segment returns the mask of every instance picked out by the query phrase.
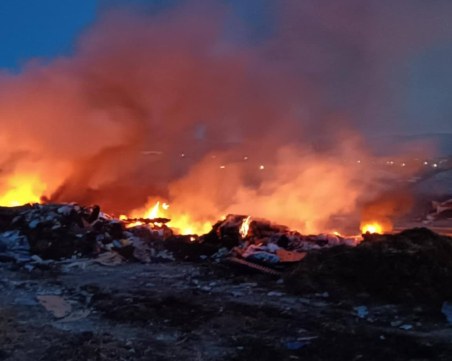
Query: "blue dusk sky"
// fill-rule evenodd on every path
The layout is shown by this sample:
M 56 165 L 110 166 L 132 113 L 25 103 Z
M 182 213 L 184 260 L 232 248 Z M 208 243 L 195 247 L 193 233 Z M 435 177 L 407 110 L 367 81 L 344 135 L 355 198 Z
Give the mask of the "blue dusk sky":
M 0 0 L 0 68 L 18 72 L 25 63 L 35 58 L 50 60 L 60 55 L 70 55 L 80 35 L 94 22 L 101 11 L 107 8 L 125 4 L 130 5 L 146 4 L 148 11 L 156 11 L 177 4 L 181 0 L 44 0 Z M 239 0 L 227 0 L 226 2 L 233 6 L 238 16 L 247 20 L 252 29 L 265 33 L 264 12 L 255 9 L 263 10 L 262 5 L 266 4 L 269 0 L 248 0 L 246 4 Z
M 50 59 L 60 55 L 69 54 L 81 32 L 95 20 L 98 8 L 98 1 L 94 0 L 0 0 L 0 68 L 6 68 L 14 71 L 20 69 L 21 65 L 33 58 Z

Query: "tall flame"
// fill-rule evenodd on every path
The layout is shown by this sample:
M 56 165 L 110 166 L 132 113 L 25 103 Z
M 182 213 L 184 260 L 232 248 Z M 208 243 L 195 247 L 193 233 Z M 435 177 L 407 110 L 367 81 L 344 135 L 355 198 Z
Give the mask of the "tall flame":
M 248 234 L 251 221 L 251 216 L 248 216 L 248 217 L 244 219 L 241 226 L 239 231 L 242 238 L 245 238 Z
M 157 201 L 153 207 L 149 209 L 148 210 L 143 216 L 142 218 L 154 219 L 156 218 L 163 217 L 163 216 L 160 205 L 160 201 Z M 162 207 L 163 209 L 163 206 Z

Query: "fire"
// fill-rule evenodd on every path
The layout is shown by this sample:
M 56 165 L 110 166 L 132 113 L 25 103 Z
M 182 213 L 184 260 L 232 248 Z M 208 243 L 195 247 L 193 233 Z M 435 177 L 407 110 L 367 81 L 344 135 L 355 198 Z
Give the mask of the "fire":
M 164 218 L 164 215 L 161 213 L 163 213 L 161 209 L 165 210 L 168 209 L 168 205 L 165 203 L 162 204 L 162 206 L 160 206 L 160 201 L 157 201 L 154 206 L 147 211 L 142 218 L 153 219 L 160 218 Z
M 373 234 L 376 233 L 380 234 L 384 232 L 383 226 L 380 223 L 376 222 L 372 222 L 370 223 L 365 223 L 361 225 L 361 232 L 362 234 L 369 233 Z
M 119 219 L 125 220 L 131 218 L 143 218 L 148 219 L 165 218 L 170 219 L 168 226 L 178 233 L 183 235 L 204 234 L 210 231 L 213 223 L 207 221 L 203 222 L 195 220 L 186 213 L 180 213 L 176 211 L 171 212 L 169 204 L 164 202 L 152 200 L 150 199 L 144 208 L 133 211 L 130 216 L 121 215 Z M 128 224 L 128 228 L 144 224 L 143 222 L 138 221 Z
M 0 205 L 5 206 L 17 206 L 29 203 L 39 203 L 46 189 L 46 185 L 38 176 L 26 174 L 21 174 L 19 175 L 14 175 L 9 178 L 6 183 L 6 191 L 0 192 Z
M 171 221 L 167 224 L 178 233 L 183 235 L 187 235 L 198 234 L 198 235 L 208 233 L 212 227 L 212 223 L 207 221 L 201 222 L 203 221 L 196 221 L 191 217 L 187 214 L 175 214 L 177 213 L 171 215 Z
M 244 238 L 248 235 L 251 219 L 251 218 L 249 215 L 248 217 L 244 219 L 241 226 L 239 231 L 242 238 Z

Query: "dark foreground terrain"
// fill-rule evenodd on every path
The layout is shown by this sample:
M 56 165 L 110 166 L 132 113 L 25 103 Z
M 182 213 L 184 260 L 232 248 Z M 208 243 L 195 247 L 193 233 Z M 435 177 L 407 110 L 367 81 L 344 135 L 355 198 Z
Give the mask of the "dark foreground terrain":
M 291 294 L 290 285 L 273 276 L 249 273 L 245 270 L 214 263 L 195 264 L 179 262 L 146 264 L 128 264 L 111 267 L 99 265 L 90 260 L 80 260 L 70 263 L 58 263 L 30 270 L 8 263 L 1 264 L 0 293 L 0 360 L 44 360 L 48 361 L 73 360 L 270 360 L 418 360 L 452 360 L 452 329 L 438 305 L 413 302 L 394 304 L 377 301 L 364 292 L 341 300 L 327 293 Z M 43 306 L 42 297 L 53 295 L 54 304 Z

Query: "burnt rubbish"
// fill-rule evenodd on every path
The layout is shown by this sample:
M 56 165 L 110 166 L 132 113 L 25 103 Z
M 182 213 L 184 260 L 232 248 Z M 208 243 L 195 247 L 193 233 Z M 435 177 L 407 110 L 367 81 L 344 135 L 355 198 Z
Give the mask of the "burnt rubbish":
M 304 258 L 307 251 L 343 244 L 353 245 L 355 240 L 327 234 L 311 236 L 304 236 L 284 226 L 274 224 L 266 220 L 254 219 L 241 215 L 230 215 L 215 224 L 210 232 L 204 235 L 176 235 L 168 225 L 169 219 L 164 218 L 148 219 L 116 219 L 101 211 L 99 206 L 86 207 L 75 204 L 34 204 L 20 207 L 0 208 L 0 251 L 5 258 L 22 259 L 35 255 L 45 260 L 57 260 L 87 257 L 95 257 L 104 252 L 115 252 L 125 260 L 146 262 L 180 260 L 198 261 L 207 260 L 219 261 L 228 257 L 242 259 L 246 261 L 273 267 L 280 264 L 297 262 Z M 248 228 L 244 234 L 243 225 L 245 220 L 249 221 Z

